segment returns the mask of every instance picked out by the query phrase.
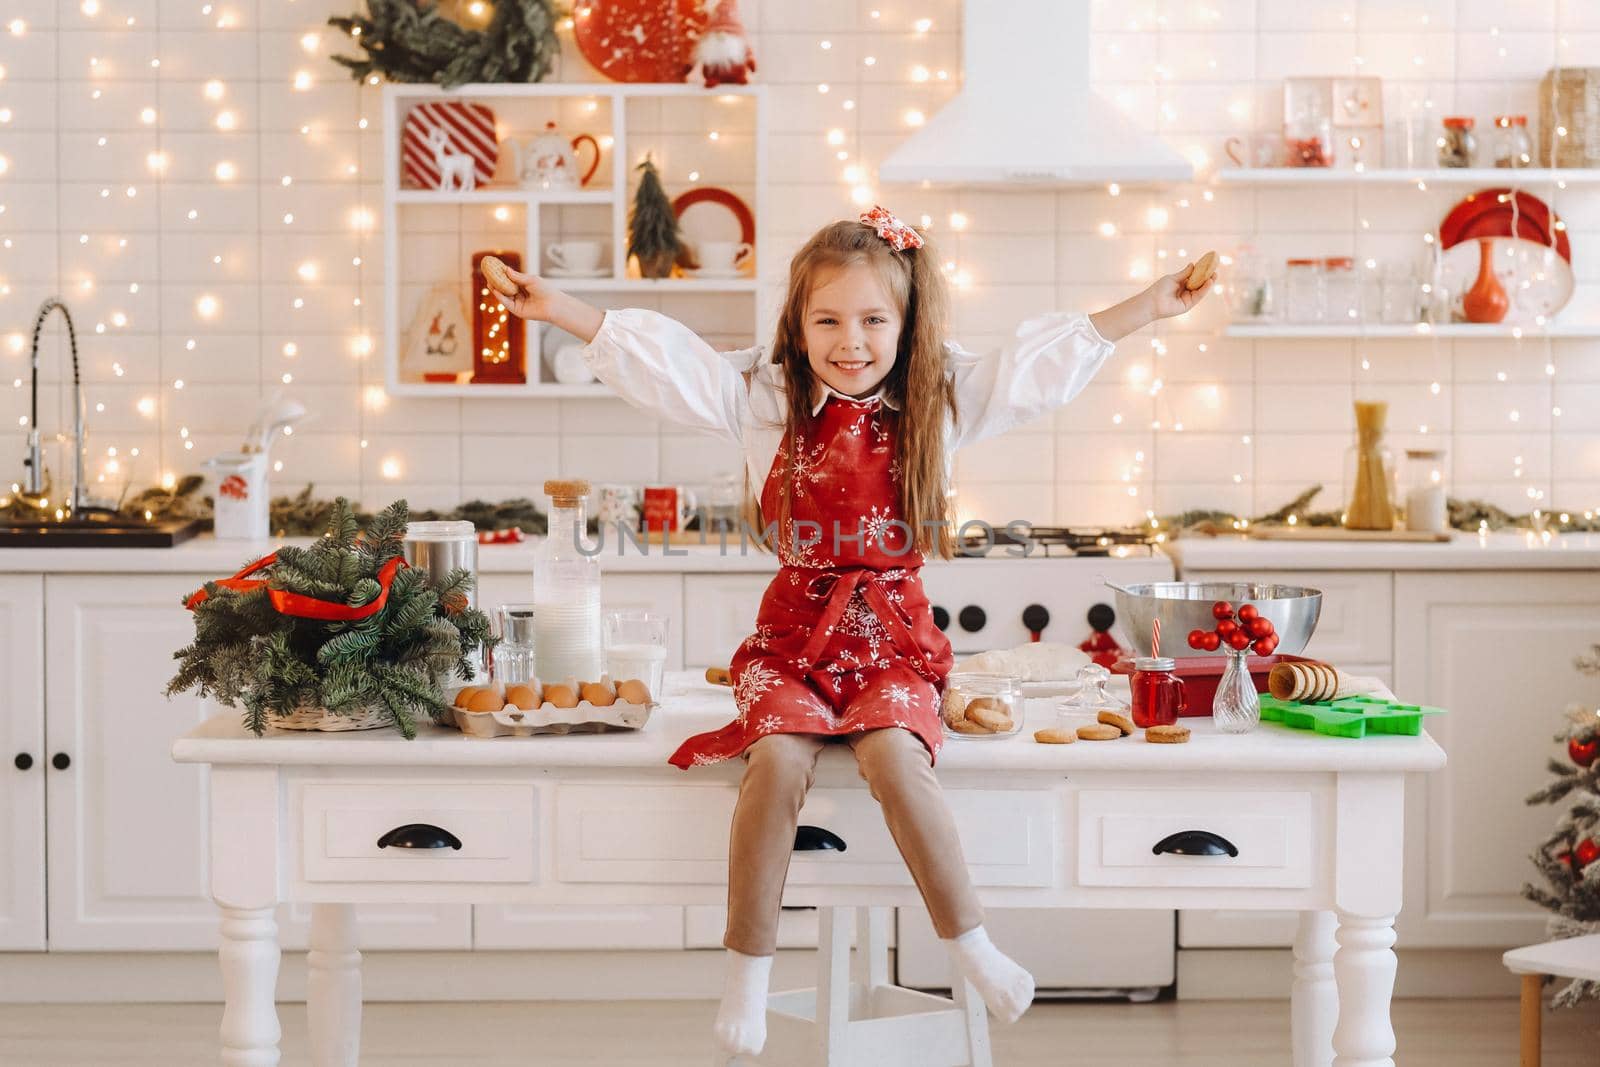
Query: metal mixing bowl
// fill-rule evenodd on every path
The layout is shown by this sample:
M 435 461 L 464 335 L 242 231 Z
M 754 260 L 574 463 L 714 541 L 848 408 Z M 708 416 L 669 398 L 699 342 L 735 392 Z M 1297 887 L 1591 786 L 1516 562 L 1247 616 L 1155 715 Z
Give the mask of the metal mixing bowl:
M 1186 640 L 1193 629 L 1214 630 L 1216 622 L 1211 610 L 1216 601 L 1226 600 L 1236 608 L 1245 603 L 1255 604 L 1261 615 L 1271 621 L 1279 638 L 1276 654 L 1301 654 L 1313 634 L 1320 614 L 1322 594 L 1319 590 L 1296 586 L 1247 582 L 1163 582 L 1110 587 L 1115 590 L 1118 624 L 1125 642 L 1140 656 L 1151 656 L 1152 620 L 1160 619 L 1162 655 L 1180 659 L 1217 654 L 1190 649 Z

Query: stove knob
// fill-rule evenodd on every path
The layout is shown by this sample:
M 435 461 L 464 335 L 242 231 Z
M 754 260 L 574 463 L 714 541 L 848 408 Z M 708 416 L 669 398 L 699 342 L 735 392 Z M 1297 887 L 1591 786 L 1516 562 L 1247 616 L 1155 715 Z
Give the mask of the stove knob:
M 941 606 L 933 606 L 932 611 L 933 619 L 937 628 L 941 631 L 946 631 L 950 623 L 950 616 L 948 610 Z
M 958 619 L 962 628 L 969 632 L 976 632 L 984 628 L 986 624 L 986 614 L 981 607 L 974 605 L 968 605 L 959 612 Z
M 1024 626 L 1031 634 L 1039 634 L 1048 626 L 1050 618 L 1049 612 L 1044 606 L 1037 604 L 1031 604 L 1024 608 L 1021 617 Z
M 1090 608 L 1087 614 L 1087 620 L 1092 629 L 1096 632 L 1107 632 L 1115 625 L 1116 619 L 1115 611 L 1111 606 L 1104 603 L 1097 603 Z

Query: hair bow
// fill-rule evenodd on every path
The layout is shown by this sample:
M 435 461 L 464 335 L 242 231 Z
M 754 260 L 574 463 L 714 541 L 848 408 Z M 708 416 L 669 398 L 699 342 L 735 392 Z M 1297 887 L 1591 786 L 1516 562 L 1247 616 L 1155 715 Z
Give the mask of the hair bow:
M 871 210 L 863 213 L 859 218 L 862 223 L 873 227 L 879 236 L 898 252 L 910 249 L 920 249 L 923 245 L 923 241 L 913 228 L 902 221 L 887 209 L 876 204 Z

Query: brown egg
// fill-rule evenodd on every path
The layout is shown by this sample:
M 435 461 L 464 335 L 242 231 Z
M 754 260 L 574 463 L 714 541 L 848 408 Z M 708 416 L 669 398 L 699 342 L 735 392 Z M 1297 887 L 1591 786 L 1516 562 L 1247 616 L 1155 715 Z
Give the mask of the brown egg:
M 555 684 L 544 687 L 543 694 L 544 701 L 549 703 L 558 708 L 575 708 L 579 702 L 578 694 L 573 691 L 572 687 L 562 684 Z
M 466 705 L 467 710 L 473 712 L 492 712 L 502 710 L 506 701 L 496 689 L 485 688 L 479 690 L 473 694 Z
M 580 689 L 580 694 L 583 699 L 596 706 L 609 706 L 615 703 L 617 699 L 617 692 L 604 682 L 583 683 Z
M 537 689 L 525 684 L 511 685 L 506 689 L 506 700 L 522 710 L 528 710 L 538 707 L 541 702 L 541 695 Z
M 645 683 L 638 679 L 628 679 L 619 683 L 617 687 L 618 698 L 623 702 L 629 704 L 642 705 L 650 703 L 650 693 Z
M 482 687 L 474 686 L 464 686 L 456 695 L 454 701 L 455 706 L 465 708 L 467 707 L 471 699 L 477 694 L 482 691 Z

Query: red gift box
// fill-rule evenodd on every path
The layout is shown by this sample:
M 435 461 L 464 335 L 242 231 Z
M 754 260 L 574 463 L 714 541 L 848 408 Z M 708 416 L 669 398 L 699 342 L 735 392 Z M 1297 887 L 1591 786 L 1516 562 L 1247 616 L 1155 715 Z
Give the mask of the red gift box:
M 1226 655 L 1178 658 L 1173 674 L 1183 682 L 1185 708 L 1180 714 L 1184 717 L 1210 716 L 1217 687 L 1229 661 Z M 1275 654 L 1266 656 L 1248 656 L 1245 662 L 1257 693 L 1268 693 L 1268 676 L 1274 664 L 1286 662 L 1311 662 L 1311 658 L 1296 655 Z M 1112 673 L 1126 675 L 1134 674 L 1133 659 L 1121 659 L 1111 667 Z

